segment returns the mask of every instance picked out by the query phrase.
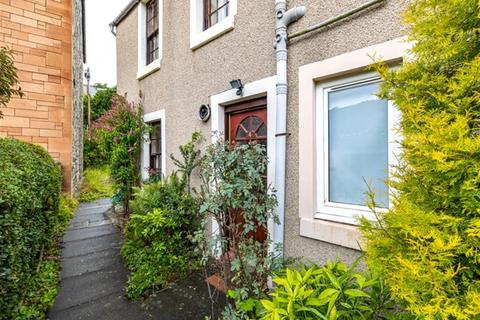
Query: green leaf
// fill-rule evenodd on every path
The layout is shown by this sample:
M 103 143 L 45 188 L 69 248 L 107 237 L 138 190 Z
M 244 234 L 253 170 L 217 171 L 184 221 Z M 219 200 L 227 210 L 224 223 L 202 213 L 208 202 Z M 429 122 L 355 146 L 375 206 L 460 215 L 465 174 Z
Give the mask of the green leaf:
M 264 308 L 269 311 L 273 311 L 275 310 L 275 306 L 274 306 L 273 302 L 263 299 L 265 300 L 261 300 L 261 302 Z
M 368 294 L 361 290 L 357 289 L 348 289 L 344 291 L 345 294 L 351 297 L 355 297 L 353 298 L 360 297 L 371 297 Z

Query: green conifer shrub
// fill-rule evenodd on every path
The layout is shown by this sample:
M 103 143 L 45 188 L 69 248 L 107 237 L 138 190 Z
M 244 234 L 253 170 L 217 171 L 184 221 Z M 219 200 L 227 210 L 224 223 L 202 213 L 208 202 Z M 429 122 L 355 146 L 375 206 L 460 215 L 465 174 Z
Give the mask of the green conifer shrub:
M 379 220 L 376 224 L 364 220 L 362 227 L 366 240 L 365 247 L 367 262 L 372 269 L 384 276 L 393 296 L 409 311 L 420 319 L 480 319 L 480 38 L 480 6 L 477 0 L 418 0 L 410 3 L 405 14 L 405 20 L 410 28 L 409 40 L 413 43 L 411 58 L 404 62 L 400 69 L 392 70 L 381 64 L 375 66 L 385 81 L 380 95 L 395 102 L 402 114 L 400 129 L 402 137 L 402 153 L 399 157 L 400 163 L 390 182 L 395 191 L 392 208 L 385 214 L 379 213 Z M 376 206 L 372 196 L 371 207 Z

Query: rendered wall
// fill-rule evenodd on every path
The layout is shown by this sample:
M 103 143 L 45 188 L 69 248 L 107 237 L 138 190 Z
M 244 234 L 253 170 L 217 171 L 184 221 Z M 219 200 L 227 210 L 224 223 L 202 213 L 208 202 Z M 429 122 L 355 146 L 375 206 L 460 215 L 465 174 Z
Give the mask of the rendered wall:
M 262 1 L 239 1 L 234 30 L 193 51 L 189 47 L 190 34 L 189 1 L 164 0 L 164 24 L 163 57 L 161 69 L 141 81 L 136 81 L 137 63 L 137 11 L 133 10 L 117 29 L 118 92 L 136 100 L 139 90 L 145 95 L 144 107 L 146 113 L 161 109 L 166 109 L 166 125 L 167 155 L 177 152 L 179 145 L 185 143 L 193 131 L 201 131 L 209 140 L 211 123 L 201 123 L 197 118 L 197 111 L 201 104 L 209 103 L 209 97 L 230 89 L 229 81 L 238 78 L 247 83 L 275 75 L 275 52 L 273 48 L 275 21 L 274 0 Z M 289 52 L 289 81 L 288 130 L 291 134 L 287 141 L 287 168 L 285 242 L 285 251 L 288 256 L 299 256 L 320 262 L 339 256 L 350 262 L 359 255 L 356 251 L 301 237 L 299 231 L 298 196 L 300 191 L 298 185 L 298 126 L 298 68 L 303 65 L 401 36 L 406 32 L 400 22 L 400 14 L 408 0 L 387 0 L 385 5 L 356 16 L 322 32 L 316 32 L 291 42 Z M 301 0 L 289 2 L 289 6 L 306 5 L 308 14 L 289 31 L 295 31 L 327 19 L 365 2 L 364 0 Z M 167 157 L 167 170 L 173 170 L 172 165 Z

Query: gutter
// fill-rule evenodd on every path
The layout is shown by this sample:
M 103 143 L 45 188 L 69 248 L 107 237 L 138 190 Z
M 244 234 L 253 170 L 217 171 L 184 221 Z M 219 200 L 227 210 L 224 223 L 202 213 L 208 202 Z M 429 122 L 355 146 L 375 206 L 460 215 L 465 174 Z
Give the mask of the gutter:
M 113 21 L 109 24 L 110 28 L 112 34 L 116 36 L 116 28 L 129 14 L 137 5 L 138 3 L 142 1 L 143 0 L 131 0 L 127 5 Z

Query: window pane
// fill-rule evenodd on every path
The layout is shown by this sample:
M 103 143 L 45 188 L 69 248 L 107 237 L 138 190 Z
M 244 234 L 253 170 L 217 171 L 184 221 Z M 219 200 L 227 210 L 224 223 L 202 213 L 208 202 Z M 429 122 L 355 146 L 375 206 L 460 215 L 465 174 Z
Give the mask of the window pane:
M 329 187 L 329 202 L 359 205 L 365 205 L 366 201 L 365 193 L 368 189 L 367 184 L 371 186 L 375 193 L 377 202 L 379 207 L 388 207 L 388 189 L 385 182 L 388 177 L 388 101 L 378 99 L 374 94 L 378 91 L 379 83 L 371 83 L 330 92 L 328 96 L 328 117 Z
M 218 21 L 220 21 L 227 17 L 228 13 L 228 5 L 226 5 L 228 1 L 229 0 L 218 0 L 218 7 L 221 7 L 218 12 Z
M 223 20 L 228 16 L 228 12 L 229 0 L 203 0 L 204 8 L 204 30 L 205 30 Z

